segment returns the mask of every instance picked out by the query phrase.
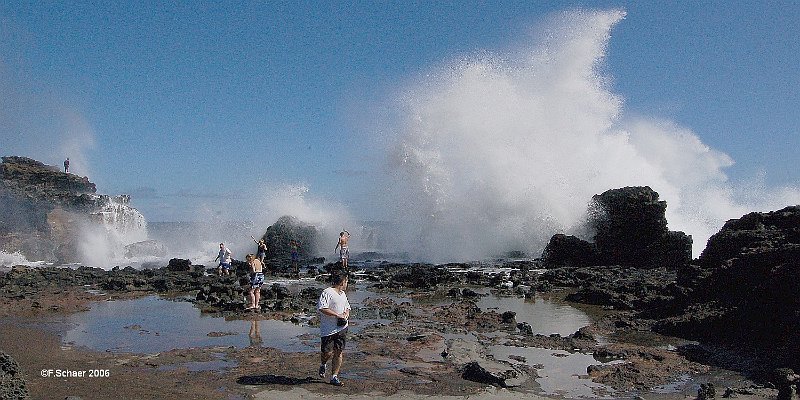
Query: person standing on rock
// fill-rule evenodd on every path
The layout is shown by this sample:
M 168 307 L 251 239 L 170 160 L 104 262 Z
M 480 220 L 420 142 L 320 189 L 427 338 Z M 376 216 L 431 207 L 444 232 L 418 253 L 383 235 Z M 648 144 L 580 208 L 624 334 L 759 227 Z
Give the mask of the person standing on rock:
M 262 268 L 263 268 L 261 261 L 252 254 L 248 254 L 246 257 L 247 262 L 251 269 L 250 274 L 250 305 L 245 309 L 248 310 L 254 309 L 257 313 L 259 311 L 259 307 L 261 286 L 264 284 L 264 276 Z
M 340 234 L 339 240 L 334 250 L 335 252 L 338 248 L 340 252 L 340 257 L 343 269 L 347 270 L 348 268 L 349 251 L 348 247 L 348 243 L 350 236 L 349 232 L 347 230 L 343 230 Z
M 220 276 L 225 275 L 229 275 L 232 262 L 232 254 L 230 250 L 223 244 L 225 243 L 220 243 L 219 247 L 220 249 L 218 255 L 214 261 L 219 260 L 218 273 Z
M 346 273 L 332 273 L 331 278 L 331 286 L 323 291 L 318 301 L 318 308 L 320 315 L 321 348 L 319 372 L 320 378 L 324 378 L 326 373 L 326 363 L 331 360 L 331 373 L 330 384 L 337 386 L 344 385 L 338 377 L 342 364 L 351 307 L 347 298 L 345 291 L 347 287 L 348 279 Z
M 265 263 L 265 259 L 267 251 L 268 248 L 264 239 L 261 239 L 257 241 L 255 239 L 252 235 L 251 237 L 257 245 L 257 251 L 256 256 L 260 261 L 262 265 Z
M 65 158 L 67 159 L 64 162 L 64 172 L 67 173 L 69 172 L 70 161 L 69 158 Z

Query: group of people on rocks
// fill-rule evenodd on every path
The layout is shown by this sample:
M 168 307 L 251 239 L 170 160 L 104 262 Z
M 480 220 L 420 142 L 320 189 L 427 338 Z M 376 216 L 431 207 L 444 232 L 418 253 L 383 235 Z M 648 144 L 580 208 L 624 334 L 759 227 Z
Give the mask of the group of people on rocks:
M 351 307 L 346 294 L 348 279 L 349 240 L 350 236 L 349 231 L 343 230 L 333 251 L 338 251 L 342 266 L 342 270 L 336 270 L 331 273 L 330 280 L 331 286 L 323 290 L 317 302 L 317 308 L 319 313 L 321 342 L 320 351 L 320 363 L 318 371 L 319 378 L 325 379 L 328 370 L 327 364 L 331 362 L 329 384 L 337 386 L 344 386 L 339 378 L 339 374 L 343 361 L 343 353 L 346 343 Z M 259 311 L 260 293 L 261 287 L 264 283 L 264 266 L 267 250 L 266 242 L 262 239 L 258 241 L 253 238 L 257 246 L 256 254 L 246 254 L 246 261 L 250 267 L 249 286 L 249 303 L 244 309 Z M 219 260 L 218 272 L 220 276 L 229 275 L 232 263 L 232 251 L 220 242 L 220 249 L 215 261 Z M 294 239 L 290 243 L 292 265 L 295 273 L 299 276 L 298 268 L 300 243 Z M 255 337 L 260 344 L 257 321 L 250 331 L 251 345 Z
M 264 239 L 257 240 L 253 239 L 257 246 L 257 250 L 255 254 L 250 254 L 246 255 L 246 259 L 251 268 L 251 274 L 255 273 L 254 261 L 258 261 L 260 265 L 258 271 L 263 272 L 262 270 L 265 263 L 268 248 Z M 220 243 L 220 249 L 218 254 L 214 261 L 215 262 L 219 261 L 218 268 L 218 275 L 222 276 L 229 275 L 232 263 L 232 254 L 230 250 L 224 243 Z M 299 255 L 300 241 L 290 240 L 292 265 L 295 276 L 299 276 Z M 273 270 L 272 275 L 276 274 Z
M 266 262 L 266 257 L 268 248 L 265 239 L 257 240 L 251 236 L 256 244 L 257 249 L 255 254 L 246 254 L 246 260 L 251 268 L 250 275 L 254 275 L 258 272 L 263 274 L 263 268 Z M 219 252 L 213 262 L 219 261 L 218 268 L 218 276 L 225 276 L 230 275 L 230 271 L 232 264 L 232 251 L 223 243 L 219 243 Z M 339 253 L 342 268 L 348 270 L 349 249 L 348 245 L 350 234 L 347 230 L 343 230 L 340 234 L 336 245 L 334 251 Z M 291 257 L 291 265 L 295 276 L 299 277 L 299 253 L 301 244 L 298 240 L 293 239 L 289 242 Z

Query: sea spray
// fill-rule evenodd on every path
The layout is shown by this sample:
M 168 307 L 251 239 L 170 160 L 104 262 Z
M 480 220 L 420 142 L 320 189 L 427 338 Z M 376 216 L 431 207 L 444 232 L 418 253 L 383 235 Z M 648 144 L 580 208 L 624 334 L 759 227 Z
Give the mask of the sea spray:
M 95 211 L 90 214 L 88 220 L 78 222 L 81 239 L 78 243 L 78 249 L 82 264 L 104 268 L 110 268 L 119 264 L 128 265 L 130 261 L 125 259 L 125 246 L 148 239 L 146 220 L 138 210 L 129 206 L 130 197 L 125 195 L 113 197 L 93 195 L 101 206 Z
M 152 238 L 164 242 L 169 249 L 170 256 L 189 259 L 196 264 L 212 265 L 218 250 L 219 243 L 224 243 L 232 250 L 234 259 L 243 260 L 246 254 L 256 252 L 256 245 L 252 238 L 260 239 L 268 227 L 274 224 L 283 216 L 290 216 L 317 228 L 319 244 L 305 243 L 305 249 L 316 249 L 317 253 L 312 256 L 334 257 L 333 249 L 337 241 L 339 232 L 344 228 L 354 232 L 359 223 L 352 217 L 347 206 L 312 195 L 309 187 L 303 183 L 274 185 L 260 183 L 253 186 L 258 188 L 249 192 L 247 196 L 226 202 L 226 210 L 210 203 L 202 203 L 189 213 L 195 217 L 193 221 L 152 224 Z
M 41 265 L 45 263 L 39 262 L 33 263 L 27 260 L 25 256 L 19 252 L 7 253 L 0 250 L 0 271 L 4 271 L 8 270 L 12 267 L 18 265 L 24 265 L 28 266 L 35 265 Z
M 271 191 L 265 191 L 261 198 L 256 199 L 254 217 L 255 227 L 260 230 L 254 233 L 259 237 L 265 233 L 267 227 L 273 224 L 282 216 L 292 216 L 303 222 L 314 226 L 318 233 L 317 243 L 305 243 L 306 249 L 316 249 L 317 255 L 329 258 L 334 256 L 333 249 L 338 240 L 339 232 L 346 229 L 351 231 L 360 225 L 351 215 L 346 205 L 334 202 L 311 195 L 308 185 L 298 184 L 296 185 L 283 185 Z
M 726 154 L 709 148 L 689 129 L 654 118 L 625 118 L 622 97 L 612 92 L 611 77 L 605 74 L 602 64 L 613 26 L 626 16 L 623 10 L 561 12 L 536 30 L 530 42 L 505 53 L 483 54 L 452 62 L 426 74 L 400 93 L 392 130 L 398 139 L 388 150 L 391 180 L 385 186 L 396 189 L 395 219 L 401 231 L 396 247 L 415 258 L 436 261 L 482 259 L 518 249 L 537 257 L 551 234 L 565 232 L 591 238 L 583 223 L 591 196 L 610 189 L 628 186 L 652 186 L 668 204 L 667 216 L 671 229 L 693 234 L 695 256 L 704 248 L 707 238 L 719 229 L 726 219 L 737 217 L 748 211 L 773 209 L 800 202 L 800 192 L 797 188 L 759 189 L 759 194 L 746 201 L 737 186 L 728 182 L 724 169 L 733 163 Z

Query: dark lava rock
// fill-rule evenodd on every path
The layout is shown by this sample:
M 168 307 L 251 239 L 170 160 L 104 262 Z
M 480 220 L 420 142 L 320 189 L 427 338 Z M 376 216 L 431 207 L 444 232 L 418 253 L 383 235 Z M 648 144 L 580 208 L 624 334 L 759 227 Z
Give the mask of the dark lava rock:
M 628 187 L 610 190 L 598 195 L 593 196 L 590 211 L 590 224 L 595 230 L 594 240 L 602 260 L 602 264 L 632 266 L 642 268 L 665 267 L 674 269 L 691 261 L 691 237 L 681 232 L 668 232 L 665 214 L 667 205 L 665 201 L 659 201 L 659 194 L 646 185 L 645 187 Z
M 668 231 L 665 214 L 667 203 L 659 200 L 659 195 L 649 187 L 626 187 L 618 189 L 609 190 L 593 197 L 588 213 L 588 225 L 595 233 L 592 243 L 574 236 L 559 234 L 554 235 L 542 253 L 541 261 L 544 268 L 573 267 L 581 267 L 601 265 L 617 265 L 640 268 L 660 268 L 677 269 L 691 262 L 692 238 L 682 232 Z
M 262 237 L 266 242 L 268 247 L 267 252 L 267 258 L 271 261 L 279 261 L 285 263 L 291 261 L 291 242 L 295 241 L 299 243 L 298 254 L 301 260 L 306 260 L 311 258 L 315 251 L 319 234 L 316 227 L 291 216 L 283 216 L 267 229 L 265 233 Z M 255 243 L 253 252 L 255 254 Z
M 173 258 L 168 263 L 167 269 L 171 271 L 192 271 L 192 265 L 191 261 L 187 259 L 183 259 Z
M 697 399 L 700 400 L 705 400 L 714 399 L 716 395 L 716 391 L 713 383 L 705 383 L 700 385 L 700 388 L 698 388 L 698 392 Z
M 562 267 L 584 267 L 592 265 L 598 265 L 600 259 L 599 252 L 594 244 L 586 241 L 574 236 L 561 234 L 557 234 L 552 237 L 542 253 L 541 259 L 544 265 L 549 268 Z
M 75 269 L 53 267 L 33 268 L 21 266 L 16 266 L 0 277 L 0 296 L 11 298 L 22 298 L 33 295 L 42 290 L 53 289 L 72 286 L 78 286 L 98 284 L 105 281 L 109 272 L 98 268 L 82 267 Z
M 750 213 L 738 219 L 728 221 L 719 232 L 710 238 L 696 265 L 680 268 L 677 280 L 687 302 L 681 313 L 660 321 L 654 327 L 658 332 L 714 343 L 727 344 L 731 347 L 751 350 L 766 355 L 762 368 L 789 367 L 800 371 L 800 300 L 800 206 L 791 206 L 778 211 L 766 213 Z
M 800 375 L 796 374 L 791 368 L 780 368 L 775 370 L 773 380 L 779 391 L 777 398 L 779 400 L 796 400 L 800 399 Z
M 577 291 L 567 296 L 567 300 L 587 304 L 610 306 L 616 309 L 654 312 L 659 311 L 663 313 L 674 309 L 681 303 L 676 303 L 676 294 L 678 290 L 675 286 L 676 272 L 663 268 L 644 269 L 616 266 L 605 267 L 561 268 L 546 271 L 539 279 L 543 282 L 547 282 L 556 286 L 580 288 Z
M 506 311 L 501 314 L 502 322 L 505 323 L 515 323 L 516 321 L 516 313 L 512 311 Z
M 116 268 L 106 272 L 106 277 L 98 284 L 102 289 L 118 291 L 152 291 L 160 293 L 175 292 L 190 292 L 211 284 L 211 282 L 227 279 L 233 283 L 232 277 L 225 277 L 205 276 L 201 268 L 190 271 L 177 271 L 166 268 L 139 270 L 129 267 L 121 269 Z
M 462 372 L 462 377 L 463 379 L 490 385 L 501 387 L 506 387 L 506 378 L 492 374 L 482 367 L 475 360 L 464 365 Z
M 459 282 L 459 277 L 446 268 L 427 264 L 415 264 L 406 264 L 403 268 L 394 269 L 388 278 L 388 282 L 384 286 L 391 289 L 409 288 L 419 290 L 432 290 L 440 285 Z M 464 292 L 469 289 L 462 290 L 462 295 L 469 296 Z M 387 266 L 390 270 L 392 266 Z
M 700 263 L 704 266 L 717 266 L 728 260 L 753 252 L 761 252 L 771 248 L 782 248 L 788 245 L 796 245 L 800 243 L 800 206 L 791 206 L 777 211 L 765 213 L 754 212 L 726 222 L 720 231 L 709 239 L 706 248 L 700 256 Z
M 30 396 L 26 386 L 26 382 L 21 375 L 21 370 L 17 362 L 8 354 L 0 352 L 0 399 L 29 399 Z

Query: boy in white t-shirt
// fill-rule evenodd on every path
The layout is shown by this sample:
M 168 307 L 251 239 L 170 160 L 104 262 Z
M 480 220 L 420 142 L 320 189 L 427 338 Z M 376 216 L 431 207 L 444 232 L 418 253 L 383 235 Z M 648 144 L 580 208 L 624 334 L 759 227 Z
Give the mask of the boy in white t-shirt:
M 337 386 L 343 385 L 338 376 L 343 360 L 343 351 L 345 347 L 349 316 L 351 308 L 345 292 L 348 281 L 346 273 L 332 273 L 331 280 L 333 286 L 328 288 L 323 291 L 318 301 L 318 308 L 320 316 L 321 346 L 319 376 L 324 379 L 326 370 L 326 363 L 332 359 L 330 383 Z

